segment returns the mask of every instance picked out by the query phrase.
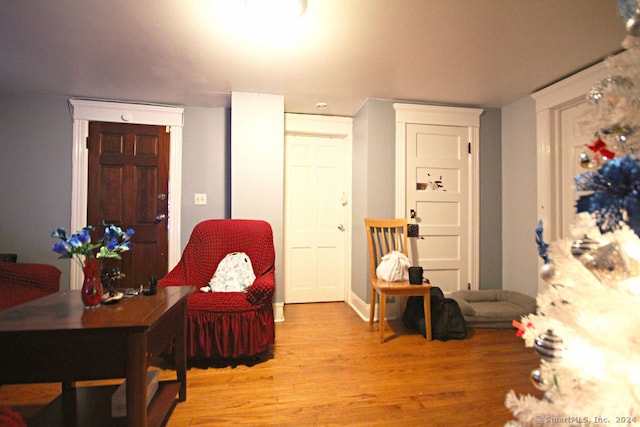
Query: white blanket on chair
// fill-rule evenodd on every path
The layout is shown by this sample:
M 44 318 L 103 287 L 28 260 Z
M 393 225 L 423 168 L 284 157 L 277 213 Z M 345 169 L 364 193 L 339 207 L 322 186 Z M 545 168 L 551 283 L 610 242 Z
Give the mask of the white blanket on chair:
M 219 264 L 214 275 L 207 286 L 200 288 L 201 292 L 245 292 L 248 287 L 252 285 L 256 278 L 249 258 L 246 253 L 239 252 L 235 252 L 226 255 Z

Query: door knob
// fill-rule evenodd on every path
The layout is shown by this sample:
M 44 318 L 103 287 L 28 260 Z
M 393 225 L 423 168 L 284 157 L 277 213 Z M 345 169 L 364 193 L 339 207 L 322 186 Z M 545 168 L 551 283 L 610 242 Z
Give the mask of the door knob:
M 342 224 L 338 224 L 337 228 L 341 231 L 344 231 L 345 229 L 344 225 Z
M 155 218 L 154 223 L 157 224 L 166 219 L 166 215 L 164 214 L 157 214 Z

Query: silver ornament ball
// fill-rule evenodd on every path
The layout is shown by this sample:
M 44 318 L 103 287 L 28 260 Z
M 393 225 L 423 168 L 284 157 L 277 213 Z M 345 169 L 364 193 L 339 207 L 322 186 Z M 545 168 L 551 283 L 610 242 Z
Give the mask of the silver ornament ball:
M 542 279 L 548 282 L 552 280 L 555 275 L 555 267 L 553 263 L 547 263 L 542 266 L 541 270 L 540 275 Z
M 579 162 L 581 167 L 587 169 L 593 169 L 597 167 L 597 163 L 594 160 L 588 153 L 582 152 L 579 156 Z
M 551 386 L 551 382 L 550 382 L 544 378 L 540 370 L 541 369 L 535 369 L 531 371 L 531 379 L 532 383 L 538 390 L 545 391 L 549 390 Z
M 628 34 L 632 36 L 636 37 L 640 36 L 640 11 L 636 11 L 636 14 L 632 16 L 626 21 L 626 25 L 625 26 Z
M 598 248 L 599 242 L 584 236 L 584 238 L 574 241 L 571 247 L 571 251 L 572 255 L 576 258 L 580 258 L 582 255 L 587 254 L 593 251 Z
M 563 340 L 554 334 L 552 330 L 547 330 L 547 332 L 540 335 L 535 339 L 534 346 L 535 351 L 545 360 L 549 362 L 554 362 L 563 358 L 563 352 L 565 348 Z

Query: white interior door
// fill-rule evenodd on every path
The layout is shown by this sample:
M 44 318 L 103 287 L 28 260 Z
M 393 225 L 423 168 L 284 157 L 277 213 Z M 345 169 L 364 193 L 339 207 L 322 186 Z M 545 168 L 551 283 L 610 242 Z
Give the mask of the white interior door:
M 571 232 L 570 227 L 576 222 L 576 210 L 575 205 L 578 195 L 576 191 L 574 177 L 587 171 L 579 165 L 579 155 L 583 152 L 592 152 L 584 145 L 592 142 L 592 121 L 589 114 L 592 110 L 592 106 L 585 100 L 581 101 L 559 111 L 561 141 L 559 145 L 561 152 L 561 181 L 560 192 L 561 209 L 560 217 L 561 223 L 559 229 L 562 237 L 571 238 Z
M 416 214 L 416 221 L 419 225 L 419 238 L 411 239 L 411 255 L 413 264 L 423 266 L 425 277 L 445 292 L 467 289 L 471 280 L 471 237 L 473 232 L 471 219 L 470 176 L 469 131 L 467 127 L 408 124 L 406 132 L 406 178 L 407 212 L 409 216 L 413 209 Z
M 348 201 L 345 177 L 345 155 L 347 143 L 347 137 L 317 135 L 287 134 L 285 138 L 285 290 L 284 303 L 345 301 L 346 262 L 348 258 L 347 243 L 347 207 Z

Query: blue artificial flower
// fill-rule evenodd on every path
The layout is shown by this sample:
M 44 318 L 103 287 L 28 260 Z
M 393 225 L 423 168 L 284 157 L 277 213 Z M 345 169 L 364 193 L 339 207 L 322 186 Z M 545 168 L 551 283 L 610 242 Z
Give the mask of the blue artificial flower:
M 116 249 L 118 246 L 118 241 L 117 237 L 113 237 L 107 242 L 106 247 L 108 251 L 112 251 Z
M 67 241 L 73 248 L 77 248 L 81 247 L 84 243 L 82 238 L 80 234 L 73 234 Z
M 105 224 L 105 233 L 102 239 L 93 245 L 91 242 L 91 236 L 90 232 L 95 228 L 91 226 L 87 226 L 70 237 L 67 237 L 67 231 L 63 228 L 58 228 L 51 233 L 51 237 L 61 239 L 52 248 L 53 251 L 60 254 L 62 258 L 73 258 L 82 265 L 82 257 L 89 258 L 93 257 L 102 258 L 113 258 L 120 259 L 121 257 L 119 253 L 131 250 L 130 239 L 134 233 L 134 229 L 128 229 L 126 233 L 120 228 L 111 224 Z
M 59 238 L 63 240 L 65 240 L 67 239 L 66 234 L 66 230 L 63 228 L 58 228 L 52 232 L 51 235 L 52 238 Z
M 69 244 L 65 241 L 59 241 L 54 244 L 52 248 L 53 251 L 62 255 L 69 255 L 70 253 L 71 248 Z
M 78 238 L 83 244 L 87 244 L 91 242 L 90 228 L 86 227 L 81 231 L 81 232 L 77 234 Z
M 580 196 L 576 204 L 577 212 L 587 212 L 593 215 L 600 231 L 604 233 L 618 229 L 622 223 L 626 223 L 640 237 L 640 160 L 630 154 L 620 158 L 615 158 L 606 163 L 599 169 L 595 171 L 589 171 L 575 177 L 576 191 L 591 191 L 591 194 Z
M 107 225 L 105 229 L 105 233 L 103 238 L 103 242 L 104 241 L 108 242 L 115 238 L 119 237 L 121 234 L 121 230 L 118 228 L 112 225 Z

